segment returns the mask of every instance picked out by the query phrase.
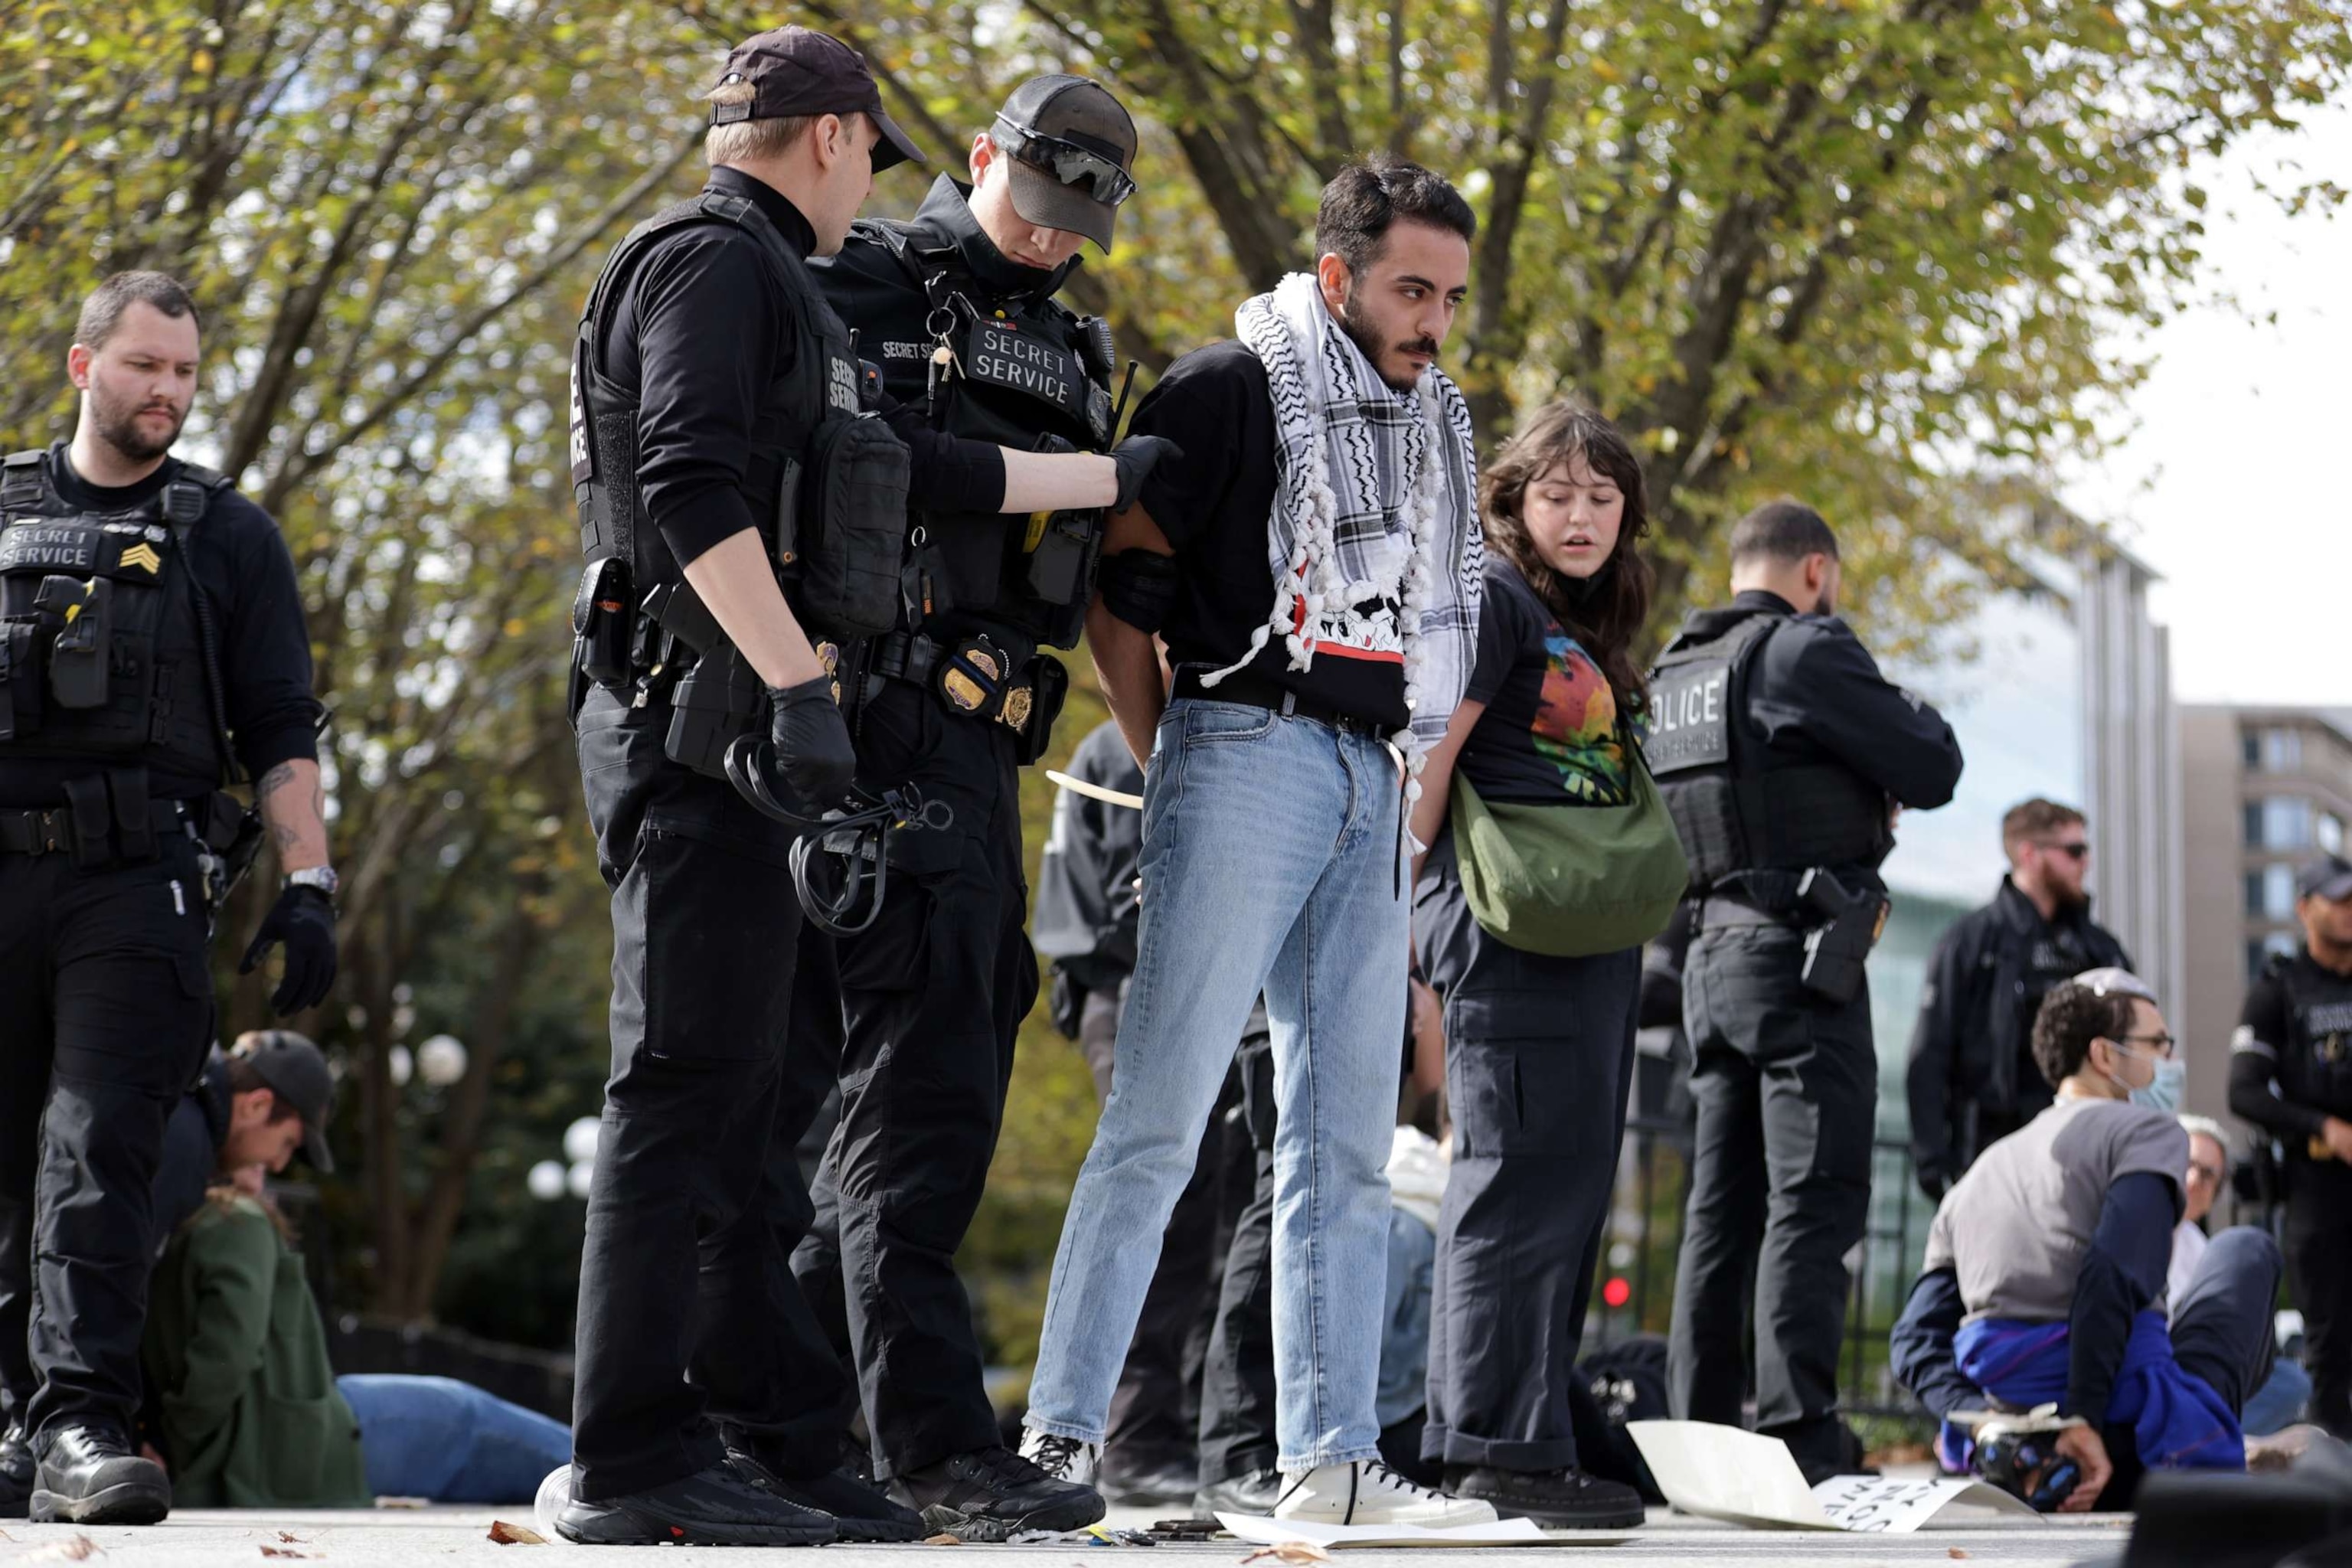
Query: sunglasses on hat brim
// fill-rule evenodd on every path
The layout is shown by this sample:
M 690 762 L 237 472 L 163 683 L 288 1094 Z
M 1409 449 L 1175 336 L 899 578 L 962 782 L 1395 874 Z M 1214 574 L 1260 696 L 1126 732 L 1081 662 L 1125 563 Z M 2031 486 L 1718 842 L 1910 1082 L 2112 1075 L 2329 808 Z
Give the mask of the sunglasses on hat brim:
M 1059 183 L 1085 190 L 1092 199 L 1107 206 L 1118 206 L 1134 195 L 1138 187 L 1131 174 L 1110 156 L 1066 139 L 1049 135 L 999 116 L 996 123 L 1018 139 L 1005 149 L 1015 161 L 1053 175 Z

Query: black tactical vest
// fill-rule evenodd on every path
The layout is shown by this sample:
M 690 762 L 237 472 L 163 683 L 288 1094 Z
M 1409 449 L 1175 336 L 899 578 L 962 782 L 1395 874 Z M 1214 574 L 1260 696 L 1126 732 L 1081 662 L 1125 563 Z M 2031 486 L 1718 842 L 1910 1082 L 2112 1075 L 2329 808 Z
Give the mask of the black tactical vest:
M 754 202 L 745 196 L 707 190 L 647 219 L 631 231 L 608 258 L 583 308 L 574 351 L 570 414 L 572 476 L 580 513 L 583 555 L 592 561 L 616 555 L 629 561 L 638 598 L 661 584 L 677 581 L 679 571 L 647 523 L 636 483 L 638 405 L 633 394 L 605 375 L 600 351 L 608 314 L 645 252 L 660 238 L 684 226 L 705 223 L 729 223 L 757 240 L 779 279 L 793 344 L 789 368 L 761 406 L 752 429 L 744 490 L 754 517 L 761 521 L 779 570 L 788 575 L 796 564 L 794 543 L 803 463 L 813 442 L 804 435 L 826 422 L 855 417 L 859 413 L 858 375 L 848 331 L 823 298 L 805 264 Z
M 1748 678 L 1762 649 L 1786 617 L 1759 612 L 1706 642 L 1675 641 L 1652 674 L 1649 729 L 1643 749 L 1686 852 L 1694 888 L 1703 889 L 1734 872 L 1877 865 L 1893 846 L 1885 793 L 1834 762 L 1808 762 L 1772 769 L 1758 732 L 1746 721 Z
M 904 312 L 884 322 L 860 322 L 860 350 L 877 344 L 886 355 L 913 344 L 938 368 L 930 377 L 925 415 L 933 427 L 953 436 L 1022 450 L 1106 451 L 1111 444 L 1114 405 L 1108 383 L 1115 356 L 1107 326 L 1097 318 L 1081 318 L 1049 298 L 995 299 L 959 264 L 953 248 L 922 250 L 904 225 L 863 219 L 853 226 L 852 239 L 885 248 L 908 277 Z M 1023 516 L 993 511 L 919 513 L 914 565 L 923 574 L 931 616 L 971 616 L 1055 647 L 1075 647 L 1082 627 L 1103 521 L 1100 511 Z
M 88 512 L 68 503 L 54 486 L 43 451 L 11 454 L 0 467 L 0 759 L 89 762 L 95 771 L 148 766 L 220 782 L 230 762 L 215 705 L 215 680 L 186 550 L 186 534 L 230 481 L 214 471 L 188 464 L 147 503 L 118 514 Z
M 2290 1039 L 2275 1069 L 2279 1087 L 2285 1100 L 2339 1117 L 2352 1119 L 2352 977 L 2339 976 L 2292 959 L 2274 960 L 2275 973 L 2286 997 Z

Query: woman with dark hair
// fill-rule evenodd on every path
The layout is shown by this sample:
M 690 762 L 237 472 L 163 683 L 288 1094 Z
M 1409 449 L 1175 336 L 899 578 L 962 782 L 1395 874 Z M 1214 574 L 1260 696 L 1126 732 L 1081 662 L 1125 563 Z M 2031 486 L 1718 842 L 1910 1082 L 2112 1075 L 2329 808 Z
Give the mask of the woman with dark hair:
M 1570 836 L 1636 809 L 1646 790 L 1633 737 L 1646 689 L 1631 645 L 1647 617 L 1654 577 L 1637 543 L 1647 530 L 1643 471 L 1623 437 L 1599 414 L 1563 401 L 1537 411 L 1483 473 L 1480 500 L 1488 551 L 1476 663 L 1464 700 L 1425 766 L 1412 829 L 1427 849 L 1415 878 L 1414 940 L 1425 973 L 1444 996 L 1454 1160 L 1442 1212 L 1433 1286 L 1424 1457 L 1444 1463 L 1446 1489 L 1552 1527 L 1626 1528 L 1644 1519 L 1638 1492 L 1580 1468 L 1570 1409 L 1577 1353 L 1612 1194 L 1633 1051 L 1644 915 L 1620 946 L 1570 957 L 1504 941 L 1474 911 L 1463 807 Z M 1598 941 L 1612 943 L 1619 931 L 1604 921 Z

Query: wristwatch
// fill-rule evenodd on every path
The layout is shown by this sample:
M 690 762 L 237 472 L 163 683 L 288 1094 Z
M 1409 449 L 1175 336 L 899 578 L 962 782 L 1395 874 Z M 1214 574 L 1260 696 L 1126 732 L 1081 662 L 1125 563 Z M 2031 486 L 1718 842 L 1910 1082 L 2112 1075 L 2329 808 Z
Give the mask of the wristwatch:
M 284 885 L 309 887 L 320 891 L 331 900 L 337 892 L 340 880 L 338 875 L 331 867 L 321 866 L 296 870 L 287 874 Z

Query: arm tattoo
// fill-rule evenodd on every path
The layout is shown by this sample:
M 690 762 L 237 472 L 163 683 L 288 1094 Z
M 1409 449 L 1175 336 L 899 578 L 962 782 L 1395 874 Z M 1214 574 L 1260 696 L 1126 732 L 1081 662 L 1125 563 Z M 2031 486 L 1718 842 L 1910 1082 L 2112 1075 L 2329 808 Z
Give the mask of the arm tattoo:
M 257 804 L 281 787 L 294 780 L 297 772 L 291 763 L 282 763 L 268 770 L 256 784 Z

